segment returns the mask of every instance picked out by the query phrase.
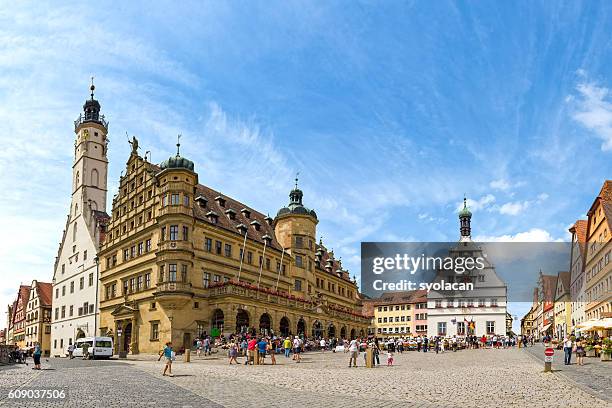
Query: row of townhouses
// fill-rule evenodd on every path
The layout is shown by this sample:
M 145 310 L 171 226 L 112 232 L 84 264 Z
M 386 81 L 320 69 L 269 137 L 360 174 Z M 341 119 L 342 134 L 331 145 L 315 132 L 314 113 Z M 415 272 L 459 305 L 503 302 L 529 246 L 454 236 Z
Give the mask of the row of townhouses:
M 532 335 L 538 339 L 547 335 L 560 340 L 569 335 L 576 335 L 582 332 L 601 333 L 612 328 L 612 265 L 610 261 L 612 250 L 612 180 L 606 180 L 587 212 L 587 220 L 577 220 L 569 229 L 572 238 L 568 262 L 569 270 L 550 275 L 540 272 L 537 284 L 533 291 L 533 300 L 530 311 L 521 319 L 521 332 L 525 335 Z

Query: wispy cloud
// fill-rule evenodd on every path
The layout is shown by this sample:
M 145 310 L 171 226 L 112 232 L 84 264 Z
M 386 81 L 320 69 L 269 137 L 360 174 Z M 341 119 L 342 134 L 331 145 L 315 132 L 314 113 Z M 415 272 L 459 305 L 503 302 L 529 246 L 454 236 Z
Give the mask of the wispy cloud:
M 573 115 L 574 119 L 593 133 L 597 137 L 602 140 L 601 150 L 606 151 L 612 151 L 612 105 L 609 87 L 601 86 L 594 82 L 585 81 L 577 85 L 576 89 L 579 95 L 576 110 Z

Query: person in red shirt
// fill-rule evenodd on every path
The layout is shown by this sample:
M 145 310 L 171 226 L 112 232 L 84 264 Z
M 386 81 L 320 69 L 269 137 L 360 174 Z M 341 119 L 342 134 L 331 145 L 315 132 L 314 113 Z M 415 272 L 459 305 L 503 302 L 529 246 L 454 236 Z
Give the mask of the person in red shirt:
M 257 344 L 257 338 L 253 338 L 249 340 L 247 347 L 247 360 L 245 361 L 245 365 L 251 364 L 255 364 L 254 363 L 255 352 Z

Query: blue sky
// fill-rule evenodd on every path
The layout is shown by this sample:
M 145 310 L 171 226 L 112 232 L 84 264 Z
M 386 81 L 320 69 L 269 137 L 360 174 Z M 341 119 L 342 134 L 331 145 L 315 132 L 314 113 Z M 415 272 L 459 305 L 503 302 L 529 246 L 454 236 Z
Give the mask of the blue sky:
M 567 227 L 586 212 L 604 180 L 612 176 L 612 79 L 609 68 L 612 62 L 612 5 L 601 2 L 228 2 L 167 2 L 112 4 L 101 1 L 94 5 L 77 2 L 56 6 L 1 1 L 0 14 L 0 188 L 7 194 L 0 204 L 0 219 L 7 232 L 0 247 L 0 304 L 7 304 L 14 296 L 19 282 L 28 283 L 34 278 L 49 280 L 68 208 L 74 121 L 88 93 L 89 76 L 96 76 L 96 94 L 110 123 L 110 199 L 130 150 L 124 132 L 137 135 L 144 150 L 150 150 L 154 161 L 161 161 L 173 152 L 177 134 L 182 133 L 182 152 L 196 163 L 201 182 L 273 215 L 287 202 L 295 171 L 299 171 L 305 204 L 316 209 L 321 221 L 318 232 L 358 277 L 360 241 L 398 240 L 445 241 L 458 238 L 457 208 L 466 192 L 473 212 L 473 234 L 485 240 L 567 240 Z

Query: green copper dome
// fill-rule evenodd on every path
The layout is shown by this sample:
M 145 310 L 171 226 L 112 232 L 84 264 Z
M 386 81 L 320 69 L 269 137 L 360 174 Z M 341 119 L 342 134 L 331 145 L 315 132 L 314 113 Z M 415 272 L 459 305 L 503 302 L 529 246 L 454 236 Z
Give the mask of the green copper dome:
M 194 163 L 190 160 L 186 158 L 176 155 L 177 156 L 172 156 L 160 164 L 160 168 L 163 170 L 168 169 L 177 169 L 182 168 L 187 169 L 194 172 Z
M 460 210 L 458 214 L 459 218 L 471 218 L 472 214 L 469 210 L 467 206 L 467 200 L 468 199 L 464 198 L 464 205 L 462 209 Z

